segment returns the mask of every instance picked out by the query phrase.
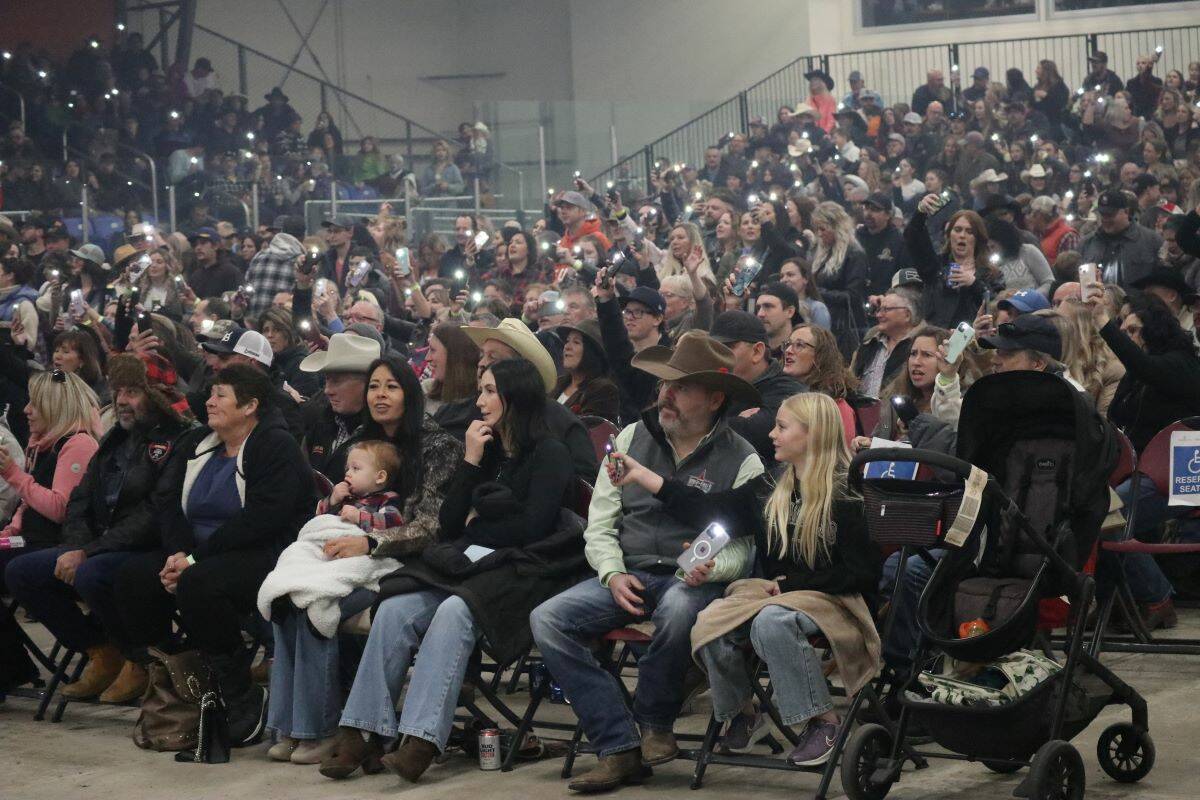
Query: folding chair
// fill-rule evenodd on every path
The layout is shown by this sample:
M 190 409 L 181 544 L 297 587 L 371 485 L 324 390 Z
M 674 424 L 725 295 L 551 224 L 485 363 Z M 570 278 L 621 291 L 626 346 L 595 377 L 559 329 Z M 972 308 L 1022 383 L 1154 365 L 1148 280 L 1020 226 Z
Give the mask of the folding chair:
M 859 435 L 866 436 L 871 436 L 881 417 L 881 407 L 879 399 L 858 405 L 851 404 L 858 428 Z
M 1157 556 L 1181 554 L 1200 554 L 1200 543 L 1148 543 L 1131 538 L 1142 480 L 1150 479 L 1158 495 L 1169 496 L 1171 464 L 1170 440 L 1172 432 L 1200 430 L 1200 416 L 1186 418 L 1172 423 L 1155 435 L 1143 450 L 1139 459 L 1132 455 L 1128 476 L 1131 480 L 1130 505 L 1126 514 L 1127 537 L 1122 541 L 1101 541 L 1101 550 L 1110 553 L 1144 553 Z M 1117 586 L 1102 604 L 1097 619 L 1093 645 L 1096 655 L 1103 649 L 1116 652 L 1131 652 L 1200 655 L 1200 638 L 1156 638 L 1143 625 L 1123 569 L 1115 569 Z M 1104 630 L 1115 606 L 1119 606 L 1133 636 L 1105 638 Z M 1189 519 L 1200 517 L 1199 508 L 1189 515 Z M 1129 441 L 1122 435 L 1122 451 Z M 1126 457 L 1123 451 L 1120 464 L 1125 464 Z
M 593 446 L 597 459 L 602 460 L 606 454 L 606 447 L 609 436 L 617 436 L 621 430 L 613 423 L 601 417 L 588 416 L 581 419 L 588 428 L 588 434 Z

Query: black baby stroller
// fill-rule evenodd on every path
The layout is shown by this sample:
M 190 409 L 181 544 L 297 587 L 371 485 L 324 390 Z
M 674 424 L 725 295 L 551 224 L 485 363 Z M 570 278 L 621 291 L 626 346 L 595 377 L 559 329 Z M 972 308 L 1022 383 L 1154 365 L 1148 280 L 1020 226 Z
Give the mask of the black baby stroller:
M 1081 648 L 1084 623 L 1096 586 L 1083 568 L 1096 544 L 1108 504 L 1106 478 L 1118 459 L 1114 435 L 1086 398 L 1063 379 L 1041 372 L 1015 372 L 984 377 L 967 392 L 961 411 L 956 458 L 929 451 L 893 448 L 862 451 L 850 465 L 851 483 L 863 492 L 871 535 L 884 542 L 891 538 L 910 547 L 947 549 L 922 594 L 917 610 L 921 639 L 915 648 L 914 667 L 900 695 L 899 740 L 880 725 L 864 725 L 851 738 L 842 762 L 842 785 L 852 800 L 883 798 L 901 774 L 903 733 L 915 719 L 946 752 L 919 752 L 922 756 L 983 762 L 990 770 L 1005 773 L 1031 768 L 1013 795 L 1039 800 L 1083 798 L 1085 777 L 1082 759 L 1069 740 L 1085 729 L 1106 705 L 1129 705 L 1133 722 L 1111 725 L 1100 738 L 1097 757 L 1108 776 L 1129 783 L 1146 776 L 1155 762 L 1145 699 Z M 1031 645 L 1036 635 L 1040 601 L 1066 595 L 1074 611 L 1067 638 L 1065 664 L 995 704 L 932 699 L 928 686 L 939 679 L 927 670 L 938 663 L 986 665 Z M 872 461 L 918 462 L 935 480 L 864 480 L 862 467 Z

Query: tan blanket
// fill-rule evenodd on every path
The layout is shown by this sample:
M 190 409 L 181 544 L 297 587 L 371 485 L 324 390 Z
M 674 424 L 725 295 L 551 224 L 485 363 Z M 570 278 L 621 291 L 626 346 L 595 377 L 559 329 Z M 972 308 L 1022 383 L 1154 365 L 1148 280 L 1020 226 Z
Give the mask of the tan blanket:
M 831 646 L 840 676 L 848 696 L 852 696 L 878 674 L 881 667 L 881 642 L 866 604 L 860 595 L 838 596 L 812 591 L 793 591 L 774 596 L 767 594 L 772 582 L 764 579 L 743 579 L 729 584 L 724 597 L 709 604 L 699 615 L 691 631 L 692 656 L 699 662 L 698 651 L 705 645 L 754 618 L 765 606 L 776 605 L 805 613 L 816 623 Z

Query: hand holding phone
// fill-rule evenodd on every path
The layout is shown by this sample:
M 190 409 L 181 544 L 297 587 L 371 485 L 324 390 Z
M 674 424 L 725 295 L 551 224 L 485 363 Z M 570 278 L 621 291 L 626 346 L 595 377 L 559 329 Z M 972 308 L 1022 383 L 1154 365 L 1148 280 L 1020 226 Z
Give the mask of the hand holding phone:
M 954 332 L 947 341 L 946 350 L 946 360 L 951 364 L 957 364 L 965 349 L 975 336 L 974 326 L 963 321 L 957 327 Z
M 709 524 L 701 534 L 696 538 L 682 555 L 678 558 L 677 562 L 685 575 L 693 572 L 696 568 L 713 561 L 729 542 L 731 538 L 722 525 L 715 522 Z
M 624 476 L 624 465 L 619 458 L 615 458 L 613 454 L 617 452 L 617 447 L 614 435 L 609 435 L 606 446 L 606 457 L 610 467 L 613 471 L 617 481 L 621 480 Z

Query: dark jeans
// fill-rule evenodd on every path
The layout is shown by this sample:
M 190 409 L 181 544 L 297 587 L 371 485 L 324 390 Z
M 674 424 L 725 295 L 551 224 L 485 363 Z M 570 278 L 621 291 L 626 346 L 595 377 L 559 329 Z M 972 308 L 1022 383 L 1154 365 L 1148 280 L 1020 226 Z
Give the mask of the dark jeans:
M 30 681 L 37 675 L 37 668 L 27 652 L 19 635 L 19 625 L 7 608 L 7 603 L 0 603 L 0 694 Z M 27 547 L 9 550 L 0 550 L 0 596 L 7 594 L 4 578 L 6 565 L 20 557 L 32 553 L 37 552 L 39 548 Z
M 118 567 L 138 554 L 130 552 L 101 553 L 87 558 L 77 569 L 73 586 L 64 583 L 54 576 L 56 561 L 61 554 L 77 548 L 54 547 L 27 554 L 10 562 L 5 571 L 7 585 L 18 602 L 43 624 L 69 649 L 81 651 L 98 646 L 109 640 L 122 641 L 121 621 L 116 609 L 114 589 L 114 580 Z M 80 598 L 87 604 L 92 615 L 85 616 L 76 603 Z
M 173 612 L 179 610 L 182 629 L 189 638 L 191 645 L 209 654 L 227 654 L 244 647 L 241 632 L 245 618 L 256 611 L 255 602 L 260 585 L 275 564 L 276 553 L 261 549 L 236 551 L 209 556 L 188 567 L 181 573 L 175 594 L 167 593 L 158 576 L 168 555 L 158 551 L 137 554 L 120 567 L 116 579 L 117 604 L 123 627 L 130 639 L 128 646 L 139 647 L 157 645 L 170 639 Z
M 886 661 L 896 669 L 903 670 L 911 665 L 912 653 L 920 637 L 917 612 L 920 598 L 938 562 L 946 553 L 945 549 L 937 548 L 928 552 L 932 563 L 917 553 L 910 554 L 906 561 L 903 587 L 896 587 L 901 551 L 893 552 L 884 563 L 880 584 L 880 596 L 891 600 L 892 625 L 890 634 L 883 644 L 883 654 Z
M 551 673 L 557 678 L 580 721 L 589 740 L 602 757 L 639 746 L 639 728 L 670 732 L 684 700 L 684 677 L 691 662 L 690 632 L 700 611 L 723 594 L 727 584 L 721 583 L 689 587 L 673 575 L 654 574 L 631 570 L 644 586 L 644 616 L 636 617 L 618 607 L 609 590 L 593 577 L 542 603 L 530 616 L 533 636 Z M 638 663 L 638 680 L 633 711 L 628 710 L 615 677 L 600 666 L 590 647 L 596 638 L 607 632 L 634 622 L 653 621 L 655 630 L 652 641 Z
M 1115 584 L 1114 571 L 1118 562 L 1123 569 L 1134 599 L 1141 604 L 1156 604 L 1173 595 L 1173 587 L 1153 557 L 1146 553 L 1111 554 L 1102 552 L 1096 576 L 1102 592 L 1108 593 Z M 1184 516 L 1191 508 L 1169 507 L 1165 498 L 1159 496 L 1150 478 L 1142 474 L 1138 487 L 1136 513 L 1131 526 L 1132 537 L 1147 543 L 1159 542 L 1159 528 L 1167 519 Z M 1127 480 L 1115 489 L 1125 506 L 1126 519 L 1134 497 L 1132 480 Z M 1123 529 L 1115 538 L 1119 540 L 1125 537 Z

